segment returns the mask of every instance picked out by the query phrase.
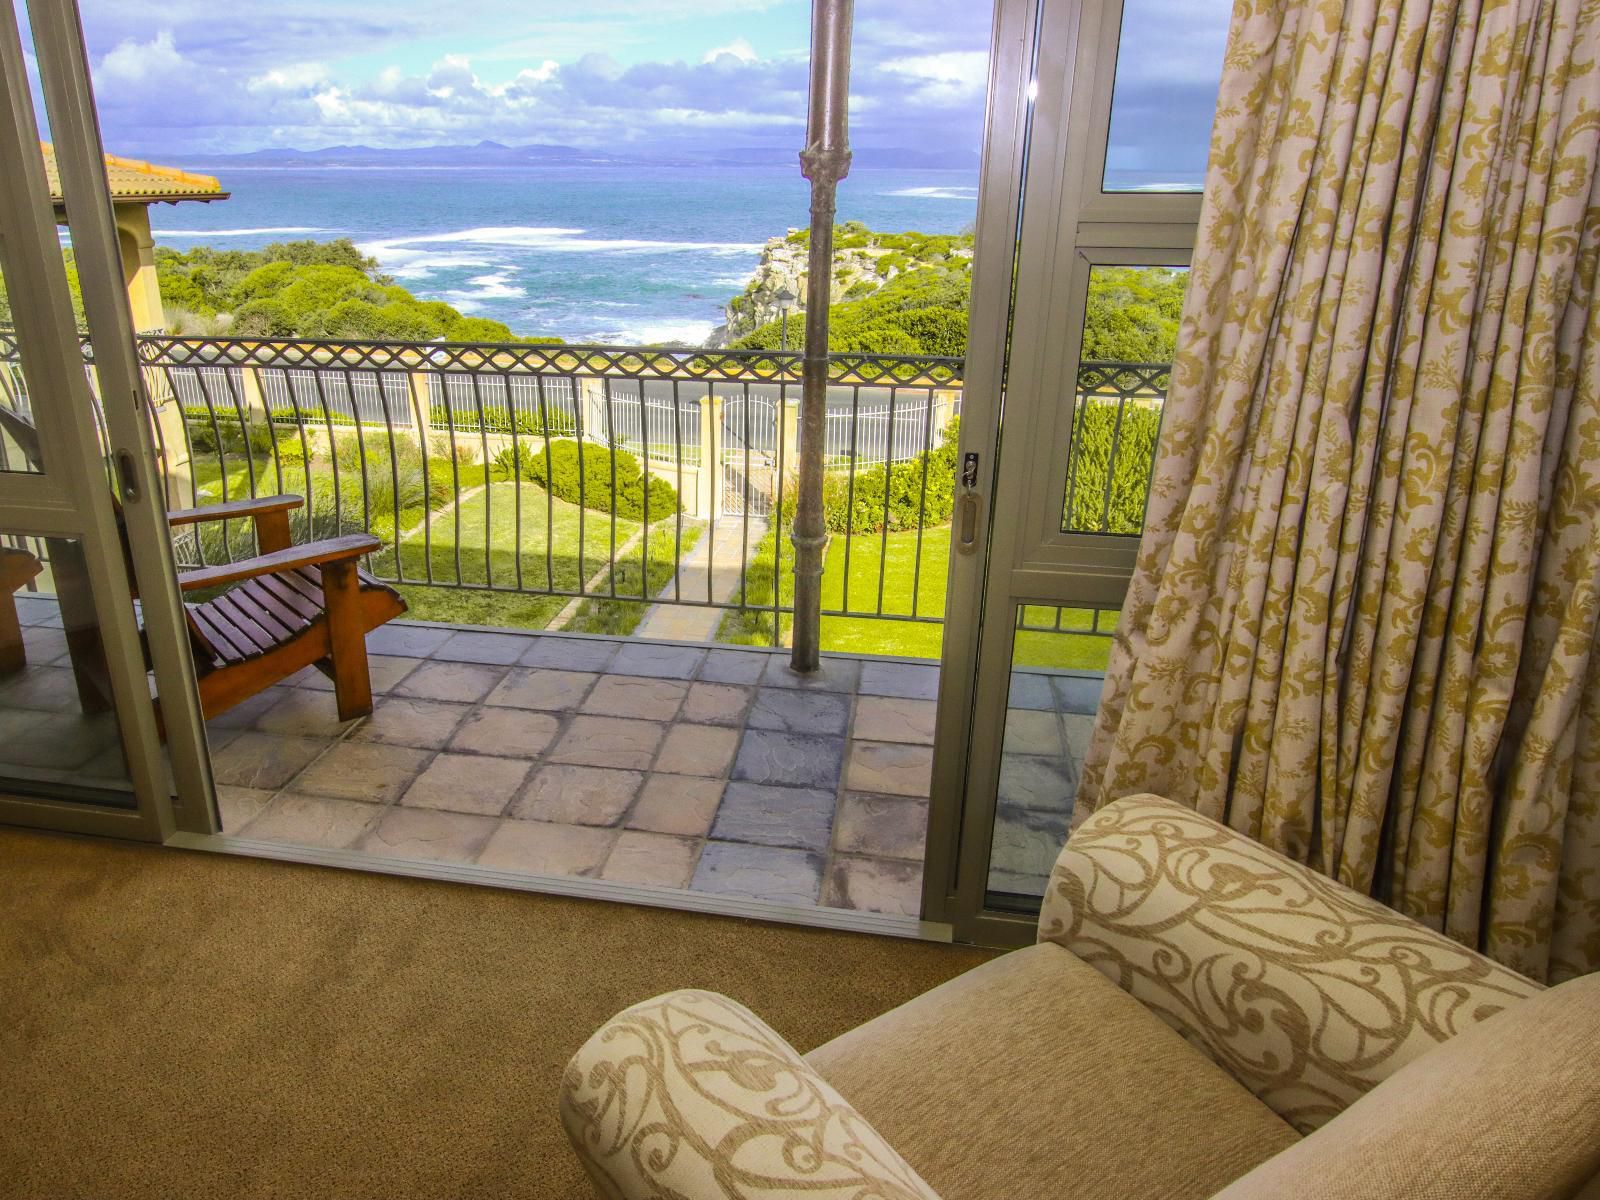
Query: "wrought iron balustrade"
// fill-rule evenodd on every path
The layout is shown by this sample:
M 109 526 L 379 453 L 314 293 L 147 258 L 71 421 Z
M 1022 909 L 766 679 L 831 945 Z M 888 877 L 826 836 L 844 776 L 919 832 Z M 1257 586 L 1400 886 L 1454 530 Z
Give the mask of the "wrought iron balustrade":
M 798 456 L 800 353 L 595 346 L 495 345 L 185 337 L 158 334 L 138 339 L 158 448 L 174 508 L 284 490 L 307 494 L 311 532 L 372 530 L 386 541 L 368 569 L 397 584 L 574 600 L 671 603 L 766 614 L 765 627 L 778 637 L 789 605 L 784 583 L 792 564 L 787 537 Z M 940 623 L 954 464 L 953 429 L 961 411 L 963 359 L 835 354 L 831 359 L 825 456 L 829 522 L 836 544 L 826 616 Z M 1159 415 L 1169 368 L 1162 364 L 1084 363 L 1071 396 L 1075 432 L 1100 438 L 1091 454 L 1071 449 L 1065 512 L 1088 514 L 1074 528 L 1123 534 L 1112 519 L 1142 501 L 1148 486 L 1148 445 L 1124 434 L 1132 412 Z M 26 411 L 29 402 L 12 337 L 0 329 L 0 400 Z M 186 566 L 236 554 L 247 531 L 235 527 L 212 542 L 190 536 L 177 547 Z

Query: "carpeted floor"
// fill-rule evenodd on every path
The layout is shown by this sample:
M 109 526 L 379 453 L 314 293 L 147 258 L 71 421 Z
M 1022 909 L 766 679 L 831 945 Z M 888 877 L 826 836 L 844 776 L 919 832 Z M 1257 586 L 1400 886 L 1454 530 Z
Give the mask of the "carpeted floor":
M 497 1198 L 590 1196 L 556 1119 L 555 1092 L 567 1057 L 616 1009 L 683 985 L 724 991 L 749 1005 L 804 1051 L 986 959 L 991 952 L 114 843 L 0 830 L 0 1196 L 33 1198 L 250 1197 Z

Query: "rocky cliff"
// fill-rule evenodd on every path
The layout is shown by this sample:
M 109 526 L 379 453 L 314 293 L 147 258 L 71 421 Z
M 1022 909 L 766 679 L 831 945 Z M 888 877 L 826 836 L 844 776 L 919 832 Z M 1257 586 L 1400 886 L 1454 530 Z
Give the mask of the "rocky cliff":
M 830 305 L 867 298 L 904 272 L 934 261 L 972 257 L 971 238 L 963 235 L 926 235 L 919 233 L 876 233 L 854 221 L 836 228 Z M 808 275 L 809 231 L 791 228 L 784 237 L 774 237 L 766 243 L 756 272 L 743 291 L 727 303 L 725 323 L 716 330 L 708 346 L 724 347 L 782 316 L 776 297 L 786 289 L 796 297 L 789 310 L 792 315 L 803 310 Z

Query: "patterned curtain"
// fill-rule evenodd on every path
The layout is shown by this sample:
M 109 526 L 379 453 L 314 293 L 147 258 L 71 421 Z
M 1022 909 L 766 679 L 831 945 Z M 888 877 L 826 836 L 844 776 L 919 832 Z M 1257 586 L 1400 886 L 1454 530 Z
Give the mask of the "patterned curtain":
M 1145 790 L 1180 800 L 1537 978 L 1553 981 L 1600 968 L 1600 364 L 1600 169 L 1600 0 L 1239 0 L 1230 36 L 1199 234 L 1136 575 L 1120 623 L 1079 801 L 1086 809 Z

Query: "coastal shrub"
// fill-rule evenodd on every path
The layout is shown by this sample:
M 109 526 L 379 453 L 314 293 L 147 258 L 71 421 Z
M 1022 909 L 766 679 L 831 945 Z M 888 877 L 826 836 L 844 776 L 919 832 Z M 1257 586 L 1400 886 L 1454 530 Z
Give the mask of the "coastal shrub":
M 953 514 L 959 434 L 959 417 L 946 428 L 943 442 L 930 452 L 896 464 L 877 464 L 857 470 L 852 484 L 849 470 L 826 471 L 823 490 L 824 518 L 828 531 L 837 534 L 879 533 L 886 528 L 892 532 L 948 524 Z M 782 524 L 792 525 L 797 500 L 792 489 L 786 489 L 782 507 Z M 924 463 L 926 467 L 926 491 L 924 499 Z
M 1126 405 L 1119 427 L 1117 399 L 1089 397 L 1081 400 L 1070 465 L 1065 525 L 1071 530 L 1135 535 L 1141 533 L 1161 418 L 1160 407 Z
M 268 424 L 249 423 L 248 430 L 236 412 L 225 409 L 213 410 L 203 405 L 184 405 L 183 412 L 192 451 L 198 454 L 216 454 L 220 448 L 222 454 L 243 454 L 248 449 L 252 454 L 265 455 L 273 449 L 274 433 Z
M 625 451 L 613 450 L 599 444 L 562 439 L 548 446 L 507 448 L 496 458 L 493 470 L 503 471 L 508 479 L 516 473 L 546 488 L 552 495 L 575 504 L 635 520 L 645 517 L 646 486 L 639 458 Z M 648 487 L 650 521 L 662 519 L 680 511 L 679 497 L 670 483 L 658 475 L 651 475 Z M 613 493 L 613 465 L 615 470 L 615 489 Z

